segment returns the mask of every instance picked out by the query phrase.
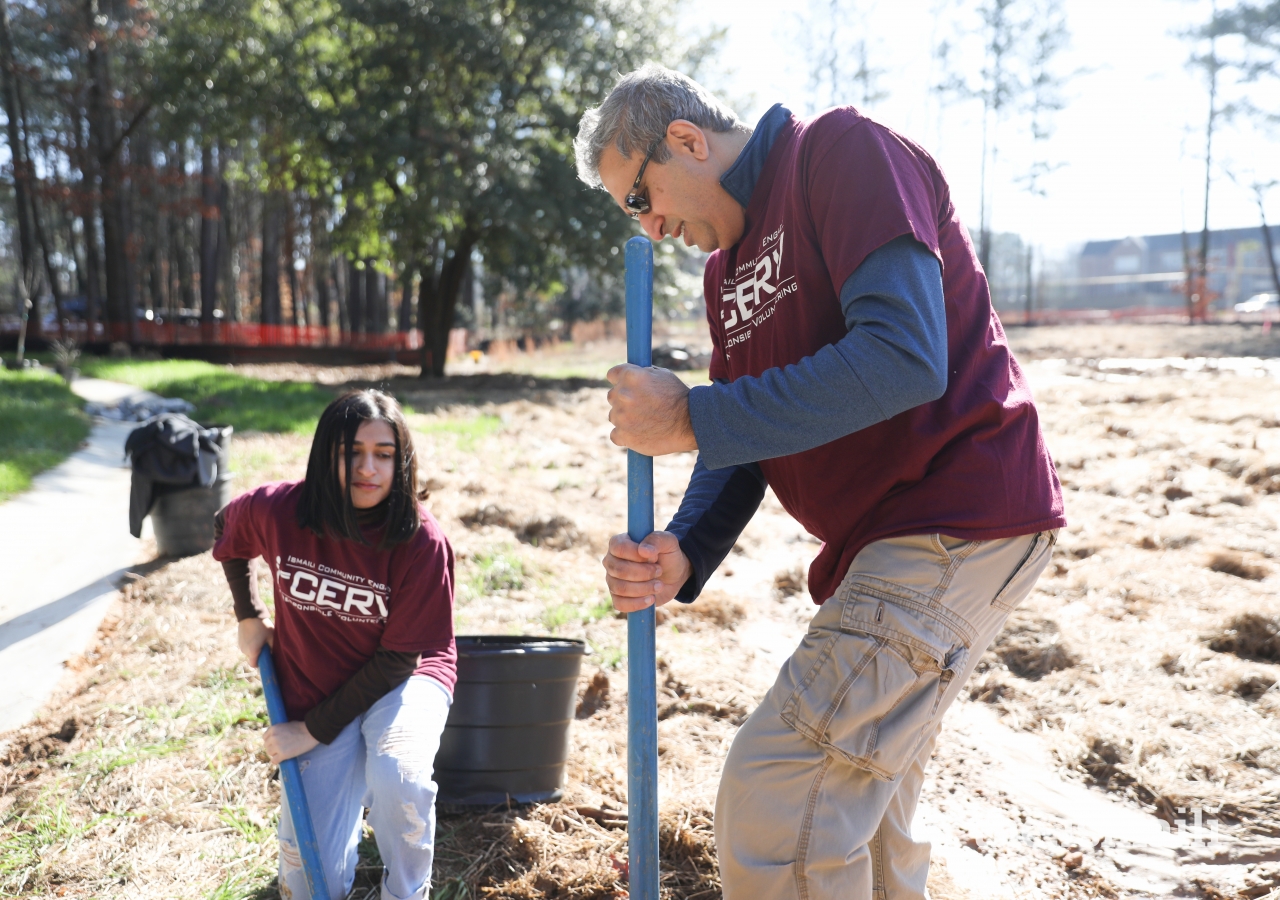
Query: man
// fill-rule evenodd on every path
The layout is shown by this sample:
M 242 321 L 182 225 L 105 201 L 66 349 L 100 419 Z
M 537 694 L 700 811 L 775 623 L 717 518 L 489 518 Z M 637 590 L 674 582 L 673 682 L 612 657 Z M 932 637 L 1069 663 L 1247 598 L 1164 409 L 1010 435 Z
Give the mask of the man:
M 703 281 L 713 348 L 710 385 L 689 390 L 669 371 L 624 365 L 609 372 L 612 441 L 650 456 L 696 449 L 699 455 L 684 501 L 671 525 L 636 544 L 623 534 L 613 538 L 603 564 L 615 607 L 624 612 L 695 597 L 754 512 L 768 483 L 791 515 L 824 543 L 808 574 L 810 590 L 819 607 L 806 636 L 738 734 L 725 762 L 714 820 L 726 900 L 923 898 L 930 848 L 911 839 L 911 820 L 941 718 L 1013 607 L 1030 592 L 1065 521 L 1060 486 L 1044 445 L 1030 393 L 991 306 L 987 284 L 937 165 L 921 148 L 846 107 L 802 121 L 775 105 L 751 131 L 698 84 L 653 64 L 622 78 L 601 106 L 584 114 L 575 144 L 580 178 L 607 191 L 654 241 L 670 236 L 711 252 Z

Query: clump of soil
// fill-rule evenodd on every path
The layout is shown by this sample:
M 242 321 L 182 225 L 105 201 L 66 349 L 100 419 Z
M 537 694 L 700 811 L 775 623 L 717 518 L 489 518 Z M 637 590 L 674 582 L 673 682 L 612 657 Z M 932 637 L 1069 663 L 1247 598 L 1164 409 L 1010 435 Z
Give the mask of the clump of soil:
M 609 698 L 610 682 L 607 674 L 603 671 L 597 671 L 583 690 L 575 712 L 575 718 L 580 719 L 589 718 L 597 712 L 608 705 Z
M 992 645 L 992 652 L 1014 675 L 1032 681 L 1039 680 L 1050 673 L 1075 666 L 1079 660 L 1063 641 L 1054 621 L 1044 618 L 1032 618 L 1013 621 Z
M 1078 769 L 1085 773 L 1091 783 L 1106 788 L 1126 783 L 1131 783 L 1134 779 L 1123 770 L 1122 766 L 1129 762 L 1130 754 L 1126 748 L 1100 736 L 1094 736 L 1088 743 L 1086 751 L 1076 765 Z
M 781 599 L 803 593 L 807 587 L 807 574 L 803 568 L 798 566 L 780 571 L 774 576 L 773 589 L 776 597 Z
M 1260 673 L 1250 673 L 1239 679 L 1232 688 L 1233 693 L 1247 700 L 1257 700 L 1277 685 L 1277 681 L 1275 677 Z
M 556 515 L 549 518 L 534 518 L 529 520 L 515 530 L 517 537 L 523 542 L 538 546 L 561 550 L 568 549 L 584 542 L 585 537 L 574 522 L 565 516 Z
M 1210 649 L 1223 653 L 1230 653 L 1242 658 L 1270 662 L 1280 662 L 1280 618 L 1266 616 L 1251 612 L 1238 615 L 1226 623 L 1219 634 L 1209 641 Z
M 2 760 L 8 767 L 22 762 L 44 760 L 62 753 L 75 738 L 79 730 L 79 725 L 75 718 L 67 718 L 59 729 L 47 734 L 37 736 L 18 747 L 12 747 Z
M 1244 482 L 1257 490 L 1269 494 L 1280 493 L 1280 465 L 1263 465 L 1252 469 L 1245 474 Z
M 566 550 L 578 545 L 589 544 L 589 541 L 573 520 L 563 515 L 553 515 L 549 517 L 532 517 L 523 521 L 509 509 L 493 504 L 487 504 L 461 515 L 459 519 L 467 528 L 475 530 L 487 527 L 500 527 L 510 529 L 521 542 L 557 550 Z
M 511 527 L 513 519 L 511 511 L 502 507 L 492 504 L 488 504 L 461 515 L 458 520 L 468 528 L 475 529 L 492 526 L 503 527 Z
M 670 621 L 703 623 L 732 629 L 747 616 L 747 605 L 722 591 L 710 590 L 703 592 L 692 604 L 671 603 L 659 608 L 656 616 L 657 624 L 665 624 Z
M 1266 578 L 1271 572 L 1266 566 L 1250 562 L 1239 552 L 1221 552 L 1214 555 L 1209 561 L 1208 566 L 1211 570 L 1249 580 L 1260 581 Z

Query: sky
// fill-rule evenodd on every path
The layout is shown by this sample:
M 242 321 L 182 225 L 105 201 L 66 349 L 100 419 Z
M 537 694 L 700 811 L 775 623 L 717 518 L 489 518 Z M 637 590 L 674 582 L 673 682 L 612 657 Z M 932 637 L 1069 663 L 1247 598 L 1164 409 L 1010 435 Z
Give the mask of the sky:
M 991 228 L 1020 233 L 1051 256 L 1063 256 L 1087 240 L 1201 229 L 1203 221 L 1205 127 L 1209 103 L 1205 77 L 1186 68 L 1191 45 L 1178 33 L 1210 16 L 1210 0 L 1061 0 L 1072 42 L 1059 56 L 1058 70 L 1069 75 L 1064 93 L 1068 106 L 1054 117 L 1054 135 L 1036 151 L 1025 123 L 1007 121 L 995 132 L 996 164 L 988 176 Z M 889 95 L 862 110 L 925 147 L 943 166 L 962 220 L 976 231 L 980 216 L 981 104 L 942 101 L 928 88 L 942 76 L 931 49 L 942 39 L 964 44 L 956 7 L 972 8 L 976 3 L 935 0 L 839 0 L 845 9 L 847 41 L 865 40 L 868 65 L 884 70 L 879 86 Z M 830 28 L 805 28 L 803 1 L 791 12 L 760 0 L 696 0 L 683 11 L 682 29 L 728 26 L 722 50 L 701 77 L 752 123 L 775 101 L 802 115 L 826 105 L 828 97 L 814 97 L 809 89 L 808 36 Z M 1209 223 L 1215 229 L 1258 225 L 1258 210 L 1248 183 L 1280 178 L 1280 135 L 1263 135 L 1240 123 L 1216 132 Z M 1033 196 L 1015 183 L 1036 153 L 1057 167 L 1043 182 L 1045 197 Z M 1267 196 L 1268 221 L 1280 225 L 1279 186 Z M 1277 90 L 1253 88 L 1255 95 L 1275 102 Z M 969 56 L 962 68 L 975 70 L 980 60 Z M 1240 88 L 1225 82 L 1222 91 L 1228 98 Z M 1227 168 L 1244 184 L 1232 183 Z

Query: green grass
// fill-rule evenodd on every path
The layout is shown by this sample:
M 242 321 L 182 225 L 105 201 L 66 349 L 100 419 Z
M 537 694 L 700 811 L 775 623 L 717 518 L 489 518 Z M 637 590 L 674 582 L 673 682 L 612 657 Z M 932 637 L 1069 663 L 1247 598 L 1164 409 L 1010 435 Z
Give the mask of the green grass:
M 607 598 L 588 605 L 573 603 L 562 603 L 548 606 L 544 611 L 541 624 L 549 631 L 553 633 L 566 625 L 579 622 L 585 625 L 611 614 L 614 610 L 611 601 Z
M 467 454 L 475 452 L 480 442 L 502 428 L 502 422 L 499 417 L 492 415 L 481 415 L 476 417 L 458 420 L 428 420 L 424 422 L 420 419 L 416 422 L 414 430 L 425 435 L 452 435 L 456 437 L 458 449 Z
M 66 385 L 61 378 L 48 371 L 9 371 L 0 369 L 0 502 L 28 489 L 34 476 L 56 465 L 77 449 L 90 432 L 90 422 L 81 410 L 82 402 Z
M 320 413 L 333 398 L 332 392 L 314 384 L 270 381 L 243 376 L 227 368 L 200 361 L 186 360 L 139 361 L 95 358 L 83 358 L 80 367 L 84 375 L 132 384 L 166 397 L 180 397 L 196 405 L 194 418 L 205 424 L 229 424 L 242 431 L 309 434 L 314 431 Z
M 525 587 L 532 574 L 521 559 L 509 547 L 500 547 L 490 551 L 483 551 L 475 555 L 472 562 L 471 571 L 463 586 L 465 593 L 468 598 L 490 595 L 498 591 L 521 589 Z
M 0 821 L 0 894 L 7 896 L 21 896 L 31 873 L 41 865 L 42 859 L 52 858 L 55 845 L 80 838 L 102 822 L 119 816 L 111 814 L 100 815 L 85 823 L 77 823 L 67 809 L 66 800 L 58 796 L 64 786 L 59 782 L 54 782 L 51 786 L 40 793 L 32 803 L 19 811 L 13 810 Z M 13 890 L 12 894 L 3 892 Z

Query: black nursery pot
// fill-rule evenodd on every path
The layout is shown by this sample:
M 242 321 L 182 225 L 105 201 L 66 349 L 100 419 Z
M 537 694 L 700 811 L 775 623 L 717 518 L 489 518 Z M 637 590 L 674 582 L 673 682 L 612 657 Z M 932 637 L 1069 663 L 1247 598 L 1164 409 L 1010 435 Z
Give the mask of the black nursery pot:
M 440 803 L 459 805 L 554 802 L 561 798 L 570 724 L 574 718 L 578 678 L 586 643 L 571 639 L 517 636 L 460 636 L 456 638 L 458 654 L 458 682 L 434 767 Z

